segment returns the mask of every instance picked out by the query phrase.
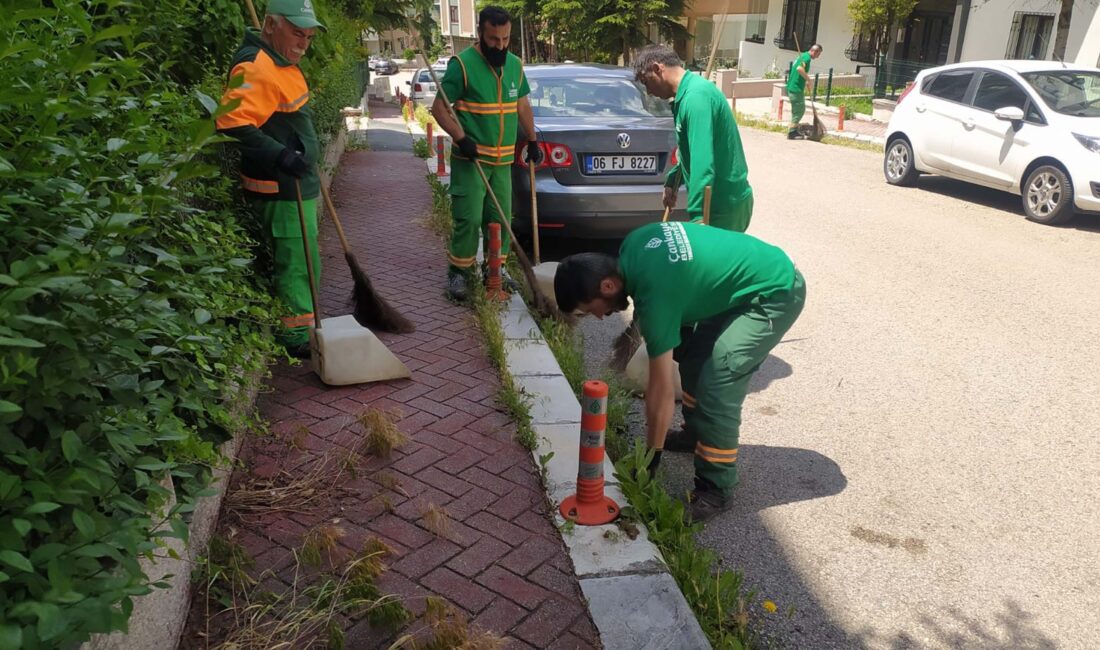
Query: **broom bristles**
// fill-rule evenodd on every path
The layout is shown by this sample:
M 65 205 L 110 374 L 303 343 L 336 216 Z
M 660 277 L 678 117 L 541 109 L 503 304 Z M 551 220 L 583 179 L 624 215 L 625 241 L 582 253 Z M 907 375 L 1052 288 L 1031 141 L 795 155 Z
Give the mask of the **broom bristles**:
M 345 256 L 354 281 L 354 286 L 352 294 L 353 316 L 359 324 L 374 331 L 404 334 L 413 332 L 415 328 L 413 324 L 385 301 L 375 290 L 371 282 L 351 252 L 347 252 Z
M 616 372 L 623 372 L 630 360 L 640 347 L 642 339 L 637 321 L 632 319 L 625 331 L 614 341 L 612 348 L 612 354 L 609 363 L 609 367 Z

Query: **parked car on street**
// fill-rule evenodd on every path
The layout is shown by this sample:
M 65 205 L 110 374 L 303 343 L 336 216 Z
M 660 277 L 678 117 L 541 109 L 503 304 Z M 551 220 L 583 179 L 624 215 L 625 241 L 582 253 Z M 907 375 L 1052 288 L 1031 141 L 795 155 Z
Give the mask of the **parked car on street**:
M 1032 221 L 1051 225 L 1067 222 L 1076 211 L 1100 213 L 1100 69 L 1073 67 L 1050 61 L 1010 61 L 956 63 L 922 71 L 912 86 L 900 96 L 886 132 L 884 174 L 889 184 L 913 185 L 920 173 L 933 173 L 1020 195 L 1025 216 Z
M 405 82 L 410 87 L 409 95 L 415 105 L 423 105 L 429 108 L 435 99 L 436 91 L 436 86 L 428 69 L 426 68 L 419 68 L 414 73 L 410 81 Z M 431 66 L 435 72 L 437 77 L 441 79 L 446 69 L 446 66 Z
M 374 69 L 375 72 L 380 75 L 390 75 L 398 73 L 398 66 L 396 62 L 389 58 L 382 58 L 376 61 Z
M 535 171 L 540 235 L 573 238 L 619 238 L 642 224 L 661 220 L 663 209 L 662 198 L 665 173 L 676 162 L 676 143 L 673 120 L 668 102 L 648 95 L 629 69 L 607 65 L 585 64 L 551 64 L 525 66 L 537 137 L 545 159 Z M 515 226 L 518 232 L 531 233 L 529 170 L 520 157 L 526 138 L 520 134 L 513 174 Z M 686 190 L 681 188 L 672 218 L 686 219 Z

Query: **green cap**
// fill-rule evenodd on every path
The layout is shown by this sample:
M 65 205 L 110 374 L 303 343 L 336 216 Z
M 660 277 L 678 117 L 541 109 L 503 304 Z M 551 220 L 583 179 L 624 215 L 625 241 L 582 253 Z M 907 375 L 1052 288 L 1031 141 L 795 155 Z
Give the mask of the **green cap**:
M 265 11 L 270 15 L 279 15 L 284 17 L 297 27 L 305 29 L 312 28 L 319 28 L 324 31 L 328 29 L 317 20 L 314 12 L 312 0 L 270 0 Z

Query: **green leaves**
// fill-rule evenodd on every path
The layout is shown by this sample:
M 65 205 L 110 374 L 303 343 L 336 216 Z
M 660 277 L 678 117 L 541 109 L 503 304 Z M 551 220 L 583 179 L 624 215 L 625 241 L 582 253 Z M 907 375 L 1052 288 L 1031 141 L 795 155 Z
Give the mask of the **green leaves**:
M 27 572 L 33 572 L 34 568 L 30 561 L 21 553 L 10 549 L 0 550 L 0 562 L 19 570 Z

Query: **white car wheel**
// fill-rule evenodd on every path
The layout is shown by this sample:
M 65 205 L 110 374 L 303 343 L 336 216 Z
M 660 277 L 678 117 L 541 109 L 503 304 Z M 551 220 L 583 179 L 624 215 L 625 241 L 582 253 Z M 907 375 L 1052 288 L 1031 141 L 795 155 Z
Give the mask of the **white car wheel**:
M 1029 220 L 1048 225 L 1062 224 L 1073 216 L 1072 197 L 1072 184 L 1063 170 L 1052 165 L 1044 165 L 1034 170 L 1028 177 L 1023 189 L 1022 200 L 1024 211 Z
M 891 140 L 886 149 L 884 160 L 884 174 L 888 183 L 901 186 L 912 186 L 920 173 L 915 168 L 913 151 L 908 141 L 901 137 Z

